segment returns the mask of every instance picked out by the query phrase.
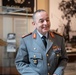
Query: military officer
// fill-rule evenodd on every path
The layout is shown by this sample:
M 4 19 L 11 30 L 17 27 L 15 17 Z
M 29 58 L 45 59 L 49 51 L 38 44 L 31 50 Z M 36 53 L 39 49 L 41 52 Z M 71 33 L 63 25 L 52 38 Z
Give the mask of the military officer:
M 31 33 L 27 35 L 22 36 L 20 46 L 17 54 L 16 57 L 15 61 L 16 67 L 18 71 L 21 75 L 62 75 L 64 74 L 64 70 L 67 64 L 67 58 L 68 60 L 67 54 L 65 50 L 65 45 L 63 36 L 55 32 L 50 30 L 50 22 L 49 17 L 46 11 L 42 9 L 39 9 L 41 10 L 36 10 L 38 11 L 34 12 L 33 17 L 33 23 L 31 23 L 35 26 L 35 30 Z M 46 42 L 44 45 L 42 38 L 44 35 L 45 36 L 45 40 Z

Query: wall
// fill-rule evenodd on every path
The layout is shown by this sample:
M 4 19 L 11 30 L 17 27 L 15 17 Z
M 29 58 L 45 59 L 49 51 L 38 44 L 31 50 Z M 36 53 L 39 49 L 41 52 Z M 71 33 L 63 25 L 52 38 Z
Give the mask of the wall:
M 0 15 L 0 38 L 4 40 L 5 42 L 7 38 L 7 34 L 11 32 L 12 34 L 12 32 L 16 32 L 14 29 L 15 26 L 13 25 L 15 25 L 14 22 L 15 19 L 24 19 L 27 17 L 25 16 L 18 16 L 4 15 Z M 49 14 L 49 8 L 47 7 L 49 7 L 48 3 L 49 5 L 49 0 L 37 0 L 37 9 L 45 9 Z M 27 24 L 28 26 L 27 30 L 28 29 L 27 33 L 28 33 L 34 30 L 34 28 L 32 24 L 32 17 L 28 17 L 27 23 L 28 22 Z M 3 58 L 5 54 L 4 55 L 5 49 L 5 48 L 0 46 L 0 67 L 2 65 L 2 61 L 5 60 Z M 0 6 L 2 1 L 3 0 L 0 0 Z
M 49 14 L 49 0 L 37 0 L 37 9 L 45 9 Z
M 3 30 L 2 32 L 3 27 L 2 24 L 3 26 L 2 18 L 3 18 L 0 14 L 0 38 L 2 38 Z M 0 0 L 0 6 L 2 2 L 1 0 Z M 1 12 L 1 7 L 0 10 Z
M 3 38 L 3 18 L 0 14 L 0 39 Z M 2 59 L 3 47 L 0 47 L 0 67 L 2 64 Z M 1 2 L 3 1 L 0 0 L 0 4 L 1 6 Z M 0 10 L 1 12 L 1 7 Z
M 62 34 L 64 30 L 64 25 L 68 24 L 67 23 L 67 20 L 66 19 L 62 19 L 61 17 L 63 14 L 63 12 L 57 8 L 59 8 L 59 3 L 63 0 L 50 0 L 49 3 L 49 14 L 51 22 L 51 29 L 55 29 L 55 30 L 59 28 L 59 32 Z M 76 31 L 76 24 L 75 26 L 76 22 L 76 20 L 75 22 L 76 18 L 74 17 L 71 18 L 71 22 L 70 27 L 71 25 L 71 30 Z M 66 1 L 68 0 L 64 0 Z
M 58 3 L 62 0 L 50 0 L 49 3 L 49 14 L 51 22 L 51 29 L 58 30 L 56 29 L 60 28 L 59 32 L 62 34 L 63 34 L 63 29 L 64 31 L 63 27 L 64 29 L 63 25 L 63 21 L 61 17 L 62 13 L 59 9 L 58 11 Z

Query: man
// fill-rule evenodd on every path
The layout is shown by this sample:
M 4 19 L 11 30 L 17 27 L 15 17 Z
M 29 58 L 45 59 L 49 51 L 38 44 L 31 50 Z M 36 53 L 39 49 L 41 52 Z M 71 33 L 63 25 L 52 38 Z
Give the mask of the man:
M 21 39 L 21 43 L 16 57 L 15 63 L 18 70 L 21 75 L 62 75 L 64 74 L 64 70 L 66 66 L 67 62 L 67 55 L 65 50 L 65 46 L 63 45 L 65 45 L 64 40 L 62 36 L 54 32 L 50 31 L 50 22 L 47 12 L 44 10 L 37 10 L 33 15 L 33 25 L 34 25 L 36 29 L 31 33 L 22 37 Z M 45 44 L 47 45 L 44 45 L 42 37 L 43 35 L 46 36 L 45 41 L 46 39 L 46 43 Z

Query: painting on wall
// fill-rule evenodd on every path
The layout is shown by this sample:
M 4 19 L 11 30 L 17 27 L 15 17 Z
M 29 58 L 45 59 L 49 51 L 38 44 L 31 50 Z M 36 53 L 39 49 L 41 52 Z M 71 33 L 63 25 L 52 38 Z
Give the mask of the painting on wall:
M 61 15 L 62 19 L 66 19 L 67 21 L 67 22 L 65 26 L 65 32 L 64 37 L 66 42 L 70 44 L 70 47 L 73 47 L 69 49 L 76 48 L 76 29 L 71 27 L 73 26 L 72 25 L 74 24 L 75 25 L 75 22 L 72 24 L 72 18 L 74 18 L 75 20 L 76 16 L 76 1 L 74 0 L 67 0 L 69 1 L 65 0 L 62 0 L 59 4 L 59 11 L 60 9 L 62 13 L 63 11 L 63 13 L 62 17 Z M 75 27 L 75 26 L 74 26 L 74 27 Z
M 3 13 L 4 12 L 6 13 L 4 14 L 9 14 L 22 15 L 27 15 L 31 16 L 33 13 L 37 8 L 37 0 L 2 0 Z
M 58 32 L 64 36 L 66 44 L 66 50 L 70 52 L 72 51 L 76 51 L 76 24 L 75 26 L 76 22 L 75 19 L 76 21 L 76 0 L 57 0 L 59 1 L 54 0 L 50 0 L 50 9 L 49 7 L 50 12 L 51 24 L 51 26 L 52 24 L 51 29 L 54 29 Z

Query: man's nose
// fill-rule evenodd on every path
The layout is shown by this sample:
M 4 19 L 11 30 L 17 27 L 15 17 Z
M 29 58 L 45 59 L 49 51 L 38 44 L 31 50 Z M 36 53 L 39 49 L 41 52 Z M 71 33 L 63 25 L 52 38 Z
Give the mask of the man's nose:
M 45 19 L 44 24 L 47 24 L 47 21 Z

